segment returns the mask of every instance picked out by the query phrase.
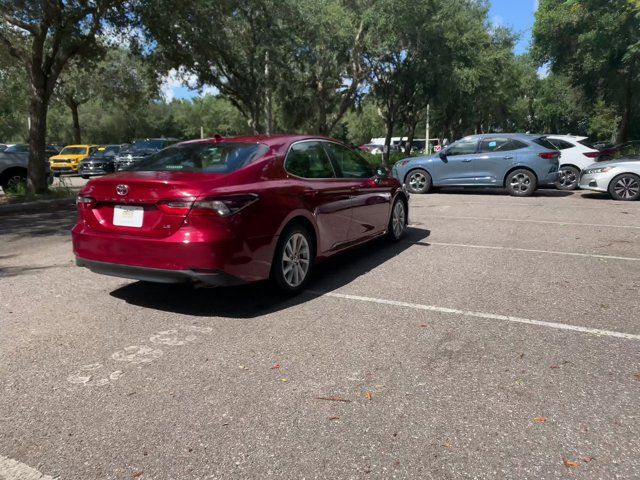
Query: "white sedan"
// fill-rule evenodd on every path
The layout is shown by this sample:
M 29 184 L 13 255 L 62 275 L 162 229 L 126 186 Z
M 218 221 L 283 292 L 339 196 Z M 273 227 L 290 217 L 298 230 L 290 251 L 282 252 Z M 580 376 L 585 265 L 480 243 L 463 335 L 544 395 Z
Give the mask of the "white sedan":
M 583 189 L 609 193 L 613 199 L 627 201 L 640 199 L 640 159 L 626 160 L 622 159 L 613 161 L 603 162 L 593 164 L 583 170 L 580 182 L 580 188 Z

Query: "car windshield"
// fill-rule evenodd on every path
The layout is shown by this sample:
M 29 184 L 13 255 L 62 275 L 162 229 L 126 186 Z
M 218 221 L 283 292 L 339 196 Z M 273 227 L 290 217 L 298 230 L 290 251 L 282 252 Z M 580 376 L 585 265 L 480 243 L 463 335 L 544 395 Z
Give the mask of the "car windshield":
M 106 148 L 99 150 L 98 150 L 91 155 L 92 158 L 101 158 L 113 156 L 118 152 L 119 148 L 120 147 L 106 147 Z
M 264 155 L 267 151 L 267 146 L 260 144 L 232 143 L 197 143 L 171 147 L 163 150 L 140 161 L 130 168 L 131 171 L 179 171 L 213 173 L 230 173 L 239 169 L 256 159 Z
M 88 148 L 84 147 L 66 147 L 59 153 L 62 155 L 79 155 L 86 154 Z
M 167 140 L 159 139 L 147 139 L 145 140 L 137 140 L 131 145 L 130 150 L 137 149 L 151 149 L 158 150 L 163 148 Z

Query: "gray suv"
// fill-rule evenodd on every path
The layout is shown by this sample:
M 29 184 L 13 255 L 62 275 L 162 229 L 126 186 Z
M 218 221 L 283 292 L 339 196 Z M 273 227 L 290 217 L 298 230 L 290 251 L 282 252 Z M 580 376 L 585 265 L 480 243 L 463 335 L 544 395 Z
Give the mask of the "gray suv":
M 0 185 L 4 191 L 16 189 L 21 183 L 25 183 L 27 178 L 29 153 L 29 147 L 25 144 L 10 144 L 4 151 L 0 152 Z M 51 147 L 47 147 L 46 154 L 47 159 L 51 156 L 55 155 L 59 152 Z M 50 170 L 49 162 L 47 160 L 46 168 L 49 184 L 54 180 Z

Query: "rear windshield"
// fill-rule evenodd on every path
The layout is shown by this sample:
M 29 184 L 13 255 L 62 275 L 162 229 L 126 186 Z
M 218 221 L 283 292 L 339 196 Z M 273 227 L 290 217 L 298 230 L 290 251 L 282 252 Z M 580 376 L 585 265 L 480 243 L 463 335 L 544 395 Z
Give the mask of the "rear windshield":
M 584 146 L 590 149 L 595 150 L 599 150 L 599 148 L 595 147 L 593 143 L 587 138 L 579 141 L 577 142 Z
M 548 137 L 541 137 L 533 140 L 533 142 L 543 147 L 544 148 L 551 150 L 557 150 L 556 146 L 551 143 L 547 138 Z
M 86 154 L 87 148 L 85 147 L 66 147 L 59 153 L 62 155 L 79 155 Z
M 266 146 L 261 144 L 233 143 L 201 143 L 197 144 L 189 144 L 170 147 L 148 157 L 134 164 L 129 170 L 136 171 L 178 171 L 216 173 L 230 173 L 241 168 L 264 155 L 268 150 Z
M 148 139 L 146 140 L 135 140 L 131 147 L 133 149 L 154 149 L 158 150 L 163 148 L 167 142 L 162 139 Z
M 120 148 L 121 147 L 117 146 L 110 147 L 112 146 L 101 149 L 100 149 L 96 151 L 92 154 L 92 158 L 101 158 L 110 156 L 114 156 L 120 149 Z

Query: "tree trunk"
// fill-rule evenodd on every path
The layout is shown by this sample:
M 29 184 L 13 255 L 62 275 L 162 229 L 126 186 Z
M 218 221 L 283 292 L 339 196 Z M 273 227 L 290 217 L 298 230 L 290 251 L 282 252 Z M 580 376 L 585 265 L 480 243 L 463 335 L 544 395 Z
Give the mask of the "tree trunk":
M 266 126 L 266 134 L 271 136 L 273 129 L 273 115 L 272 98 L 271 87 L 270 68 L 270 64 L 269 51 L 265 51 L 265 80 L 266 84 L 265 89 L 265 104 Z
M 629 127 L 631 116 L 633 92 L 633 83 L 634 69 L 631 65 L 628 76 L 625 94 L 624 103 L 622 107 L 623 112 L 616 136 L 616 143 L 625 143 L 628 139 L 629 131 Z
M 407 136 L 407 140 L 405 144 L 405 154 L 410 154 L 415 136 L 415 131 L 417 127 L 417 125 L 418 121 L 416 117 L 411 123 Z
M 73 126 L 73 135 L 74 143 L 78 144 L 82 143 L 80 123 L 79 122 L 79 106 L 77 102 L 73 101 L 69 103 L 69 108 L 71 109 Z
M 389 166 L 390 152 L 391 139 L 393 135 L 394 122 L 390 119 L 385 119 L 385 126 L 386 132 L 385 137 L 385 141 L 382 160 L 382 164 L 385 168 Z
M 29 190 L 37 194 L 47 193 L 48 188 L 47 173 L 45 168 L 46 134 L 46 130 L 48 103 L 49 99 L 40 95 L 34 95 L 30 102 L 30 117 L 29 140 L 30 151 L 28 165 L 28 186 Z

